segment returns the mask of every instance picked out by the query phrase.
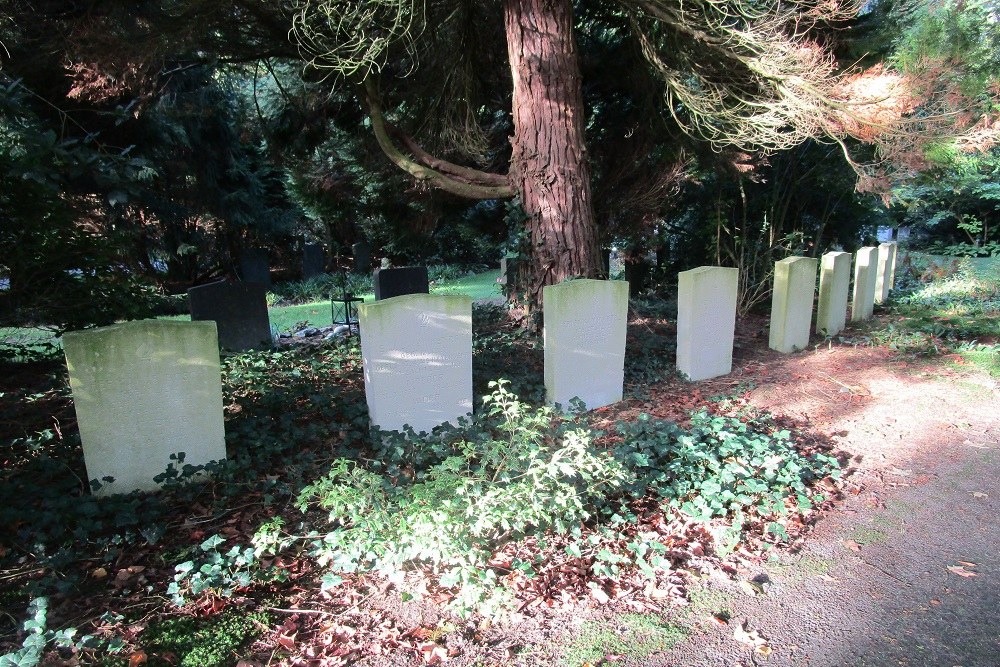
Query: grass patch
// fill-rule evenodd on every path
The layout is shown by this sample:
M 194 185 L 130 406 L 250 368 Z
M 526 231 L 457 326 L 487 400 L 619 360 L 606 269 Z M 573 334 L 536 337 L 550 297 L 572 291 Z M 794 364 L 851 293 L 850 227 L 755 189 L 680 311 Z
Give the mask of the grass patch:
M 688 636 L 685 629 L 667 622 L 660 617 L 648 614 L 625 614 L 612 621 L 599 621 L 585 622 L 577 635 L 564 651 L 562 663 L 568 667 L 578 667 L 589 663 L 597 664 L 607 656 L 622 656 L 633 660 L 646 658 L 656 653 L 666 651 Z
M 993 258 L 965 258 L 957 260 L 940 271 L 923 268 L 926 257 L 906 262 L 906 272 L 901 278 L 902 289 L 892 297 L 886 309 L 887 317 L 880 323 L 874 324 L 867 332 L 870 342 L 907 354 L 930 355 L 981 350 L 978 346 L 984 344 L 993 350 L 1000 337 L 1000 260 Z M 976 360 L 994 364 L 994 360 L 985 352 L 976 356 Z
M 959 352 L 963 359 L 993 377 L 1000 378 L 1000 346 L 996 345 L 983 345 L 978 346 L 974 349 L 970 349 Z
M 503 297 L 501 286 L 496 282 L 500 275 L 499 269 L 470 276 L 445 281 L 432 285 L 430 293 L 443 295 L 462 294 L 469 296 L 475 301 Z

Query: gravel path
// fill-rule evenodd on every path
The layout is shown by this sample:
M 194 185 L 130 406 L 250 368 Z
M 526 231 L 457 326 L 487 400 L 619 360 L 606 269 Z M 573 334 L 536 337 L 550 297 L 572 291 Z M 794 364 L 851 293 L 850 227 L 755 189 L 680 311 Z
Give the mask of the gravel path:
M 799 378 L 797 383 L 764 384 L 755 393 L 755 402 L 772 410 L 810 416 L 815 424 L 841 437 L 845 449 L 854 454 L 859 470 L 852 478 L 855 493 L 821 520 L 801 551 L 743 576 L 765 582 L 763 595 L 750 596 L 734 581 L 711 581 L 706 587 L 715 603 L 699 611 L 704 619 L 724 609 L 731 615 L 728 625 L 704 623 L 669 653 L 642 663 L 651 667 L 681 666 L 694 667 L 750 665 L 988 667 L 1000 667 L 1000 392 L 995 381 L 978 374 L 904 363 L 882 365 L 861 353 L 832 355 L 826 365 L 821 352 L 791 356 L 775 374 Z M 757 632 L 771 652 L 766 656 L 733 638 L 738 626 Z

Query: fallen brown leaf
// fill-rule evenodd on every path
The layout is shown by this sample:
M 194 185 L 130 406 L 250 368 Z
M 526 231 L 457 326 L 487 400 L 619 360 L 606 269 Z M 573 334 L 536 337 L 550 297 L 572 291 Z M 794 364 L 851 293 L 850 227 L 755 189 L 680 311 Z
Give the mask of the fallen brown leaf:
M 143 651 L 139 651 L 132 653 L 129 657 L 129 661 L 128 663 L 129 667 L 136 667 L 145 664 L 147 661 L 147 654 Z
M 969 578 L 978 576 L 977 573 L 967 570 L 963 566 L 959 565 L 949 566 L 948 565 L 947 569 L 957 575 L 962 577 Z
M 854 540 L 847 539 L 842 541 L 845 547 L 855 552 L 861 552 L 861 545 Z

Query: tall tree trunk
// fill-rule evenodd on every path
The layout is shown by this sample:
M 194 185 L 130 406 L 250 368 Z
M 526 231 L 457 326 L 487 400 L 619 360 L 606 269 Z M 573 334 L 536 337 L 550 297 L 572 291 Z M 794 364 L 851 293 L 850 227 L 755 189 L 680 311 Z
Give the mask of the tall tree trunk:
M 517 274 L 515 291 L 524 295 L 530 313 L 540 312 L 542 288 L 570 277 L 599 277 L 602 273 L 598 236 L 592 208 L 589 170 L 584 137 L 584 113 L 579 62 L 573 32 L 573 0 L 503 0 L 508 50 L 513 80 L 513 116 L 515 132 L 511 140 L 513 148 L 510 178 L 528 218 L 525 223 L 530 245 L 528 256 Z

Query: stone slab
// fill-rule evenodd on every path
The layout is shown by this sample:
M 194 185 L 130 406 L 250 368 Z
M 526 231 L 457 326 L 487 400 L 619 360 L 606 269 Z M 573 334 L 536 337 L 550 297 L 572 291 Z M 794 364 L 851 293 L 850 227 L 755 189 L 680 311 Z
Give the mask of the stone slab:
M 353 270 L 357 273 L 366 273 L 371 270 L 372 260 L 372 250 L 370 245 L 364 241 L 352 244 Z
M 366 398 L 372 423 L 384 430 L 402 430 L 406 424 L 418 432 L 427 431 L 446 422 L 452 422 L 472 412 L 472 340 L 471 297 L 458 295 L 409 294 L 358 306 Z
M 374 291 L 376 301 L 409 294 L 429 294 L 429 284 L 427 266 L 410 266 L 405 267 L 382 269 L 376 269 L 373 275 Z
M 261 248 L 250 248 L 241 252 L 239 257 L 240 275 L 241 280 L 245 282 L 263 283 L 267 288 L 271 286 L 270 269 L 270 265 L 267 251 Z
M 114 477 L 114 483 L 102 482 L 98 496 L 137 490 L 154 491 L 159 487 L 152 479 L 167 470 L 172 455 L 183 451 L 185 464 L 200 465 L 226 457 L 219 350 L 215 323 L 147 320 L 64 334 L 63 343 L 89 480 Z
M 816 280 L 819 261 L 814 258 L 790 257 L 775 263 L 775 272 L 769 336 L 769 347 L 784 354 L 804 349 L 808 346 L 811 328 L 813 306 L 816 290 Z
M 234 281 L 220 281 L 188 289 L 188 301 L 192 321 L 214 321 L 217 326 L 219 344 L 224 349 L 236 351 L 271 347 L 272 337 L 266 301 L 267 288 L 263 284 Z
M 321 275 L 325 272 L 325 268 L 326 258 L 323 246 L 319 244 L 307 244 L 303 246 L 302 263 L 302 278 L 306 280 Z
M 851 320 L 856 322 L 870 319 L 873 313 L 876 285 L 876 275 L 878 259 L 878 247 L 862 247 L 855 253 L 854 276 L 854 282 L 852 296 Z
M 897 247 L 895 243 L 888 242 L 886 243 L 881 243 L 878 248 L 878 259 L 876 275 L 876 283 L 874 297 L 874 302 L 878 304 L 882 304 L 888 299 L 890 291 L 893 287 L 895 255 Z
M 706 266 L 678 273 L 677 368 L 691 380 L 699 380 L 726 375 L 731 373 L 739 274 L 738 269 Z
M 823 255 L 821 261 L 819 291 L 815 329 L 816 333 L 828 336 L 834 336 L 845 328 L 850 287 L 851 267 L 851 254 L 847 252 L 830 252 Z
M 621 400 L 623 394 L 624 364 L 629 284 L 625 281 L 612 281 L 581 279 L 543 287 L 544 342 L 545 357 L 544 372 L 547 400 L 569 409 L 572 398 L 580 398 L 588 409 L 595 409 Z

